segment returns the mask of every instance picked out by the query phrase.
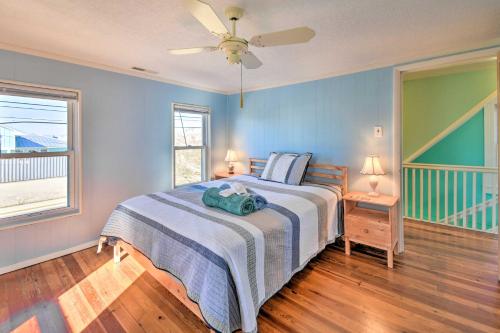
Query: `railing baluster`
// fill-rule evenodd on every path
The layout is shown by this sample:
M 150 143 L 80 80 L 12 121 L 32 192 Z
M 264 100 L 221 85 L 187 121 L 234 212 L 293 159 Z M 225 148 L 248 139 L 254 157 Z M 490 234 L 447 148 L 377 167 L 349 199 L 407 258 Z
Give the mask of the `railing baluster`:
M 420 220 L 423 220 L 423 211 L 424 193 L 424 186 L 423 175 L 424 171 L 423 169 L 419 169 L 420 181 L 419 187 L 420 195 L 420 208 L 419 210 Z
M 427 200 L 426 199 L 427 205 L 428 217 L 428 221 L 432 221 L 432 213 L 431 209 L 432 207 L 431 203 L 432 197 L 431 199 L 432 179 L 432 170 L 428 169 L 427 172 L 428 183 Z
M 467 172 L 465 171 L 462 172 L 463 178 L 463 182 L 462 186 L 463 198 L 462 217 L 462 226 L 465 228 L 467 228 L 467 202 Z
M 491 227 L 494 228 L 496 224 L 497 216 L 497 201 L 498 203 L 497 194 L 497 188 L 496 183 L 493 187 L 493 209 L 491 221 Z
M 445 170 L 445 186 L 444 184 L 445 190 L 445 223 L 448 224 L 448 205 L 449 197 L 448 199 L 449 193 L 449 184 L 448 180 L 449 172 L 448 170 Z
M 487 190 L 483 185 L 482 192 L 482 206 L 481 210 L 482 214 L 482 221 L 481 230 L 485 231 L 486 230 L 487 214 Z M 484 175 L 483 173 L 483 177 L 484 179 Z
M 497 204 L 498 206 L 498 174 L 497 174 L 493 177 L 494 179 L 494 186 L 497 190 L 497 197 L 494 202 L 495 208 L 496 206 L 498 210 Z M 498 221 L 498 217 L 497 218 L 497 219 L 492 222 L 494 222 L 497 229 L 497 234 L 500 234 L 498 230 L 500 223 Z M 497 215 L 498 216 L 498 213 Z
M 458 188 L 457 184 L 458 180 L 458 173 L 457 171 L 453 171 L 453 191 L 454 209 L 454 214 L 453 219 L 455 227 L 456 226 L 458 226 L 457 219 L 457 207 L 458 203 L 457 196 Z
M 415 189 L 416 185 L 415 176 L 415 169 L 413 168 L 411 169 L 412 187 L 412 218 L 416 219 L 416 202 Z
M 473 175 L 472 186 L 472 204 L 471 208 L 473 223 L 473 228 L 477 230 L 477 218 L 476 214 L 477 210 L 476 209 L 476 205 L 477 179 L 477 174 L 478 173 L 474 172 L 471 174 Z
M 436 222 L 439 223 L 440 223 L 441 220 L 440 215 L 440 170 L 436 170 L 436 210 L 437 208 L 436 217 Z
M 404 168 L 404 188 L 405 194 L 404 192 L 405 206 L 405 217 L 409 217 L 408 197 L 408 168 Z
M 497 194 L 497 186 L 496 182 L 493 187 L 492 185 L 492 220 L 491 225 L 492 229 L 495 227 L 497 218 L 497 201 L 498 203 Z

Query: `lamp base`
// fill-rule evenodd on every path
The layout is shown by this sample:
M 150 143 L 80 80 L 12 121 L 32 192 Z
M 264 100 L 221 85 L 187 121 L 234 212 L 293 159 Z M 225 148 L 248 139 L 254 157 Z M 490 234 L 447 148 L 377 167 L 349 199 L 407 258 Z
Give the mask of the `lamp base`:
M 234 165 L 230 163 L 228 167 L 228 174 L 234 174 Z
M 376 175 L 371 175 L 369 179 L 369 183 L 372 190 L 368 194 L 369 196 L 376 197 L 380 195 L 376 190 L 378 184 L 378 180 Z

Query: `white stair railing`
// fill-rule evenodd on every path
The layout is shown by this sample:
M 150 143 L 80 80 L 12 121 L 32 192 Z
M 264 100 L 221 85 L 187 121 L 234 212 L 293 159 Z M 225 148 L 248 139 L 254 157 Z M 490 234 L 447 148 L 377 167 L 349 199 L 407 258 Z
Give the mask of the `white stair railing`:
M 443 224 L 461 228 L 494 233 L 498 233 L 498 173 L 496 168 L 465 166 L 407 163 L 403 163 L 403 187 L 404 205 L 403 209 L 404 217 L 431 223 Z M 483 181 L 485 175 L 489 175 L 487 179 L 494 183 L 486 187 Z

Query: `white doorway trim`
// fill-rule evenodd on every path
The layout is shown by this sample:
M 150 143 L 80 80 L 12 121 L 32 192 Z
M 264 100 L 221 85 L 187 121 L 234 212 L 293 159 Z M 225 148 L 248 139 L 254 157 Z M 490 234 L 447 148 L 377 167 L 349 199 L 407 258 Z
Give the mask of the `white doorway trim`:
M 498 135 L 497 130 L 498 118 L 498 109 L 496 91 L 495 92 L 495 98 L 487 103 L 484 107 L 484 157 L 484 167 L 497 167 L 498 155 Z M 494 183 L 495 178 L 494 174 L 483 175 L 483 189 L 485 189 L 486 193 L 498 193 L 498 184 Z
M 394 177 L 393 188 L 393 194 L 401 198 L 402 188 L 402 139 L 402 108 L 401 104 L 402 100 L 402 77 L 404 72 L 426 70 L 441 67 L 458 63 L 474 62 L 482 58 L 486 58 L 490 57 L 495 58 L 500 51 L 500 47 L 494 47 L 486 49 L 441 57 L 425 60 L 403 65 L 393 67 L 393 173 Z M 400 199 L 398 210 L 398 221 L 399 239 L 397 252 L 404 252 L 404 230 L 402 208 L 402 204 Z M 499 249 L 500 247 L 500 236 L 499 238 Z M 500 268 L 499 270 L 499 280 L 500 278 Z

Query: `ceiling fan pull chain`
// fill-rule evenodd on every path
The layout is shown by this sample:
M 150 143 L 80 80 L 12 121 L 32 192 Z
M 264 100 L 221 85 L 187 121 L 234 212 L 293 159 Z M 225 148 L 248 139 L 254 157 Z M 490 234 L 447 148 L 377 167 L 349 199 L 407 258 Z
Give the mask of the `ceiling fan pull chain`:
M 243 99 L 242 82 L 242 61 L 240 61 L 240 109 L 243 109 Z

